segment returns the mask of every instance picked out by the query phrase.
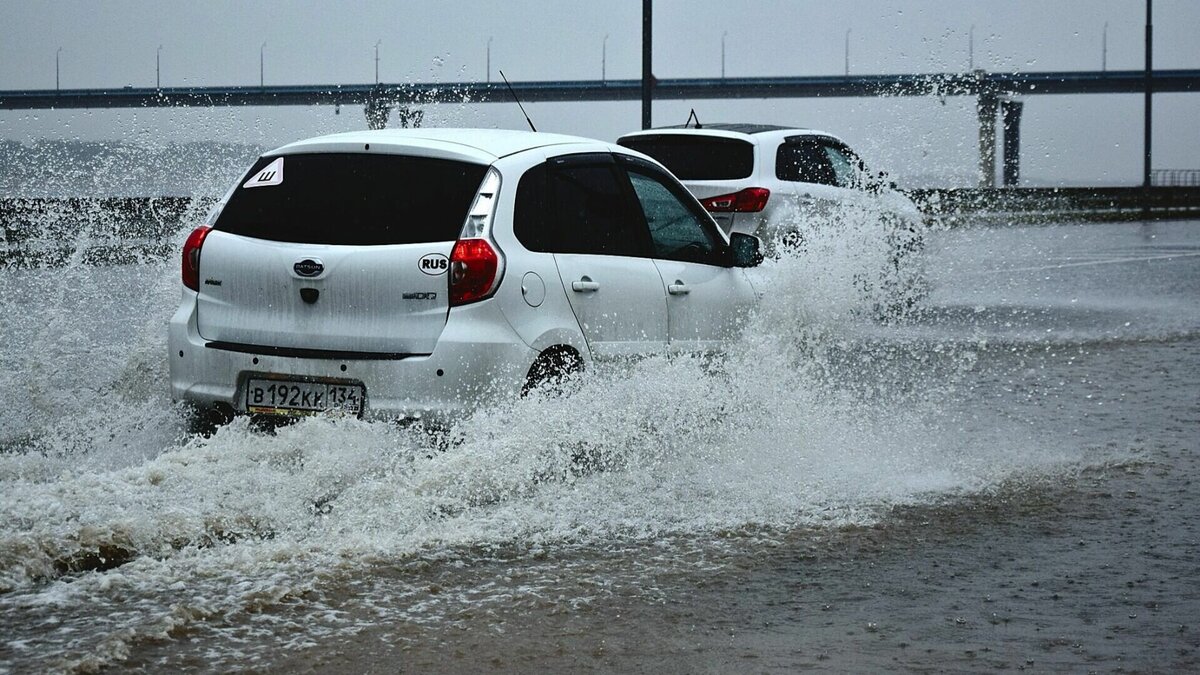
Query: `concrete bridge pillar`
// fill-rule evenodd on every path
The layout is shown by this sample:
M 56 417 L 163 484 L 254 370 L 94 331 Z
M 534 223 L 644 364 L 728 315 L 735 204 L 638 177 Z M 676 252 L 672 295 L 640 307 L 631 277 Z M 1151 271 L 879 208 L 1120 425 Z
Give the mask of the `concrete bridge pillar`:
M 1019 184 L 1020 170 L 1020 125 L 1024 102 L 1010 99 L 1005 99 L 1001 104 L 1003 123 L 1003 186 L 1015 186 Z
M 996 121 L 999 102 L 999 98 L 994 92 L 983 91 L 978 94 L 977 103 L 977 111 L 979 126 L 979 172 L 978 187 L 987 188 L 995 187 L 996 163 Z
M 407 105 L 398 107 L 397 114 L 397 118 L 399 123 L 402 128 L 416 128 L 420 127 L 423 120 L 423 110 L 418 108 L 411 108 Z
M 392 108 L 396 105 L 394 101 L 390 101 L 376 97 L 367 100 L 364 105 L 364 112 L 366 117 L 368 129 L 375 130 L 386 128 L 391 116 Z M 403 128 L 419 128 L 423 120 L 423 110 L 419 108 L 411 108 L 407 105 L 399 105 L 396 110 L 398 123 Z
M 383 129 L 386 127 L 391 110 L 391 104 L 378 98 L 370 98 L 365 102 L 364 111 L 366 118 L 368 129 L 374 130 Z

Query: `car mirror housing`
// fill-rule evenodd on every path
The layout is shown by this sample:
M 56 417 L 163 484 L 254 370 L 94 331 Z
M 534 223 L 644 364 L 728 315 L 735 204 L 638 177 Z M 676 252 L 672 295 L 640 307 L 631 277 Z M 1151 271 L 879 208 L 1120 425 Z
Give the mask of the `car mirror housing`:
M 730 244 L 732 251 L 733 266 L 746 268 L 759 266 L 763 261 L 764 257 L 761 251 L 761 240 L 756 236 L 734 231 L 730 236 Z

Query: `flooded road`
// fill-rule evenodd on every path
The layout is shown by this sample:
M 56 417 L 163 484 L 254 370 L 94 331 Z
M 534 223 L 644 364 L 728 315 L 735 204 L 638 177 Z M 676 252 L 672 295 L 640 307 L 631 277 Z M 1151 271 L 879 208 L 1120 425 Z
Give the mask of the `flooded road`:
M 394 672 L 533 671 L 788 672 L 798 670 L 1192 670 L 1200 666 L 1200 568 L 1194 482 L 1200 471 L 1200 222 L 986 228 L 933 232 L 924 255 L 929 294 L 904 321 L 877 322 L 862 278 L 879 263 L 845 231 L 811 242 L 809 251 L 759 269 L 764 306 L 727 360 L 653 359 L 591 373 L 570 397 L 526 399 L 483 410 L 442 436 L 390 425 L 313 418 L 267 435 L 238 420 L 209 439 L 188 437 L 165 392 L 165 322 L 179 298 L 175 260 L 107 267 L 1 270 L 3 387 L 11 395 L 0 422 L 0 671 L 139 671 Z

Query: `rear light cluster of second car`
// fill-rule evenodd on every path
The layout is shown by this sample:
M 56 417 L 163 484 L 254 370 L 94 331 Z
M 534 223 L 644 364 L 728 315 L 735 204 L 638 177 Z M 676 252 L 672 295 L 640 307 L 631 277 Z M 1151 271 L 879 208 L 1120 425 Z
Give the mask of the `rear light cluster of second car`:
M 464 305 L 491 297 L 498 287 L 503 274 L 504 257 L 491 235 L 496 199 L 500 186 L 500 174 L 493 168 L 488 171 L 469 213 L 462 232 L 451 253 L 449 263 L 449 306 Z
M 765 207 L 770 196 L 770 191 L 765 188 L 752 187 L 744 189 L 738 192 L 702 199 L 701 203 L 708 212 L 748 212 L 752 213 L 761 212 Z
M 194 229 L 185 242 L 182 255 L 182 281 L 185 286 L 194 291 L 199 291 L 199 266 L 201 251 L 204 241 L 211 230 L 209 226 L 203 225 Z

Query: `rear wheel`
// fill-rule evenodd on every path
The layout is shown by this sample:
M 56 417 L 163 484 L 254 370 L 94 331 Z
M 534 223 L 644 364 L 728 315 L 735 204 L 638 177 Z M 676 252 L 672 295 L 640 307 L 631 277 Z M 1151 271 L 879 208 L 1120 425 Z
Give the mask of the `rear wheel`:
M 573 349 L 566 347 L 552 347 L 542 352 L 530 368 L 522 392 L 522 397 L 535 390 L 550 390 L 561 393 L 574 376 L 583 369 L 583 361 L 580 355 Z
M 210 405 L 196 404 L 188 404 L 186 408 L 185 419 L 188 433 L 192 435 L 199 435 L 205 437 L 210 437 L 215 434 L 219 427 L 229 423 L 233 418 L 235 413 L 231 407 L 223 404 Z

